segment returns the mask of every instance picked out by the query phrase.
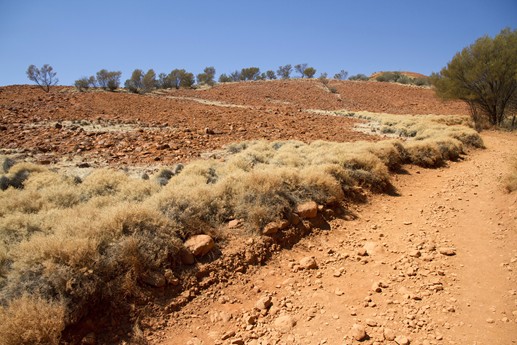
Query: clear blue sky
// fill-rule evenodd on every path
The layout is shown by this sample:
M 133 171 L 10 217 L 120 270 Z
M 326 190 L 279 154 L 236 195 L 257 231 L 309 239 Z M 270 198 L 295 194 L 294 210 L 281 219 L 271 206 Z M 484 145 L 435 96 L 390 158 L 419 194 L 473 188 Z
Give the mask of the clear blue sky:
M 40 66 L 47 63 L 54 67 L 62 85 L 72 85 L 77 78 L 94 74 L 102 68 L 122 71 L 122 83 L 136 67 L 169 73 L 173 68 L 183 68 L 195 74 L 200 73 L 207 66 L 215 66 L 218 75 L 254 65 L 263 71 L 287 64 L 307 63 L 319 72 L 328 72 L 330 76 L 344 68 L 351 74 L 361 73 L 368 74 L 382 70 L 406 70 L 427 74 L 442 69 L 455 53 L 484 35 L 495 36 L 503 27 L 517 28 L 517 0 L 360 0 L 353 1 L 343 0 L 265 0 L 143 1 L 89 0 L 85 1 L 63 0 L 0 0 L 0 85 L 31 83 L 24 72 L 31 63 Z

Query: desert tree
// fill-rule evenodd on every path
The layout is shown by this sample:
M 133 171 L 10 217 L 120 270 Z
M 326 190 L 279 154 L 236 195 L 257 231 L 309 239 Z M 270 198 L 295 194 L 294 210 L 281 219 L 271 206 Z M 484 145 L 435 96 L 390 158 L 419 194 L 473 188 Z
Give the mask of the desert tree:
M 286 64 L 288 65 L 280 66 L 279 67 L 276 73 L 277 73 L 278 77 L 282 79 L 289 79 L 292 71 L 292 67 L 290 64 Z
M 237 70 L 229 74 L 230 79 L 231 77 L 231 81 L 237 82 L 242 80 L 241 72 Z
M 348 76 L 348 72 L 344 70 L 342 70 L 334 75 L 334 79 L 341 80 L 346 80 L 347 76 Z
M 458 99 L 466 102 L 469 106 L 472 118 L 479 128 L 482 119 L 487 118 L 492 125 L 500 126 L 503 122 L 508 111 L 517 96 L 517 30 L 512 31 L 508 28 L 503 30 L 493 38 L 486 36 L 479 38 L 476 42 L 457 53 L 447 65 L 438 74 L 434 73 L 431 77 L 431 81 L 436 91 L 437 95 L 444 99 Z
M 240 79 L 249 81 L 256 80 L 259 78 L 260 74 L 260 69 L 257 67 L 250 67 L 246 68 L 242 68 L 240 74 Z
M 42 69 L 38 68 L 34 65 L 30 65 L 26 72 L 27 76 L 30 80 L 34 82 L 46 92 L 50 92 L 50 86 L 56 86 L 59 80 L 56 77 L 56 72 L 54 72 L 52 66 L 48 65 L 49 64 L 45 64 L 40 68 Z
M 139 93 L 142 91 L 143 87 L 143 71 L 140 69 L 135 69 L 132 73 L 131 77 L 125 81 L 124 86 L 131 92 L 135 93 Z
M 97 86 L 97 81 L 95 77 L 96 76 L 90 76 L 88 79 L 88 81 L 89 87 L 94 88 L 98 87 Z
M 167 77 L 170 81 L 173 87 L 177 89 L 182 88 L 190 88 L 194 85 L 195 81 L 194 75 L 192 73 L 188 72 L 184 69 L 175 69 L 171 71 L 171 72 Z
M 304 69 L 303 74 L 305 76 L 308 78 L 313 78 L 313 77 L 316 73 L 316 69 L 312 67 L 308 67 Z
M 89 78 L 87 77 L 82 77 L 74 82 L 74 86 L 76 87 L 78 91 L 83 92 L 89 89 L 90 85 Z
M 165 73 L 160 73 L 158 76 L 157 84 L 157 88 L 163 89 L 172 88 L 173 86 L 173 84 L 171 80 L 169 79 L 167 74 Z
M 116 89 L 120 86 L 120 82 L 121 72 L 119 71 L 108 71 L 105 69 L 101 69 L 103 70 L 98 71 L 96 75 L 97 82 L 100 87 L 106 90 L 114 91 Z
M 304 72 L 308 65 L 307 63 L 302 63 L 304 64 L 298 64 L 294 66 L 295 71 L 300 74 L 301 78 L 304 78 L 305 75 Z
M 142 84 L 143 92 L 146 93 L 152 91 L 157 85 L 156 74 L 154 70 L 153 69 L 149 69 L 142 78 Z
M 233 81 L 231 77 L 224 73 L 219 76 L 219 82 L 222 83 L 232 82 Z
M 276 79 L 276 75 L 274 71 L 273 70 L 269 70 L 265 72 L 266 76 L 266 78 L 271 80 Z
M 197 77 L 198 84 L 204 84 L 209 85 L 211 86 L 215 84 L 215 76 L 216 72 L 215 67 L 211 66 L 210 67 L 206 67 L 203 72 L 203 73 L 198 74 Z

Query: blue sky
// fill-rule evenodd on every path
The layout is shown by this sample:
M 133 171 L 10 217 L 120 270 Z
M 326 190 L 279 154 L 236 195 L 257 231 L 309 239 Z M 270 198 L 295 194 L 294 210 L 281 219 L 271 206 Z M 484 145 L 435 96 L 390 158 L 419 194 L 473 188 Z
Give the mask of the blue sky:
M 62 85 L 72 85 L 77 78 L 94 74 L 102 68 L 122 71 L 122 81 L 128 78 L 135 68 L 169 73 L 173 68 L 183 68 L 195 74 L 200 73 L 207 66 L 215 66 L 218 75 L 246 67 L 257 66 L 263 71 L 287 64 L 307 63 L 319 72 L 328 72 L 330 76 L 344 68 L 350 75 L 360 73 L 369 74 L 382 70 L 404 70 L 427 74 L 442 69 L 455 53 L 484 35 L 494 36 L 506 27 L 517 30 L 517 0 L 446 0 L 428 1 L 406 0 L 371 0 L 353 1 L 324 0 L 312 1 L 268 0 L 254 1 L 240 0 L 172 1 L 152 0 L 146 1 L 0 0 L 0 85 L 31 83 L 24 72 L 31 63 L 40 66 L 47 63 L 54 67 Z

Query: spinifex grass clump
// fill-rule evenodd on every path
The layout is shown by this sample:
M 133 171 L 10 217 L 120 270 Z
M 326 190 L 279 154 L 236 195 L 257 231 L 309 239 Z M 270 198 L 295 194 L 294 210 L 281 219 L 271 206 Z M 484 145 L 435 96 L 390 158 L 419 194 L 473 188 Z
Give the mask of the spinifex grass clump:
M 221 160 L 194 161 L 181 169 L 164 169 L 151 179 L 134 179 L 119 171 L 96 170 L 82 180 L 53 172 L 41 167 L 24 163 L 3 162 L 2 189 L 0 193 L 0 326 L 0 336 L 7 344 L 56 342 L 63 328 L 76 322 L 100 302 L 117 308 L 130 298 L 136 298 L 145 286 L 143 277 L 153 272 L 162 273 L 176 265 L 185 240 L 194 234 L 208 232 L 224 237 L 222 224 L 232 219 L 243 219 L 248 229 L 257 234 L 269 222 L 288 216 L 298 204 L 310 200 L 323 204 L 351 199 L 358 188 L 382 192 L 390 189 L 390 173 L 406 163 L 435 166 L 458 157 L 465 145 L 479 147 L 483 145 L 477 133 L 457 124 L 447 125 L 448 118 L 420 118 L 377 116 L 371 118 L 402 133 L 411 133 L 413 141 L 390 140 L 373 143 L 338 143 L 318 141 L 309 144 L 295 141 L 273 142 L 256 141 L 227 146 Z M 55 323 L 45 321 L 41 316 L 50 314 L 56 318 Z

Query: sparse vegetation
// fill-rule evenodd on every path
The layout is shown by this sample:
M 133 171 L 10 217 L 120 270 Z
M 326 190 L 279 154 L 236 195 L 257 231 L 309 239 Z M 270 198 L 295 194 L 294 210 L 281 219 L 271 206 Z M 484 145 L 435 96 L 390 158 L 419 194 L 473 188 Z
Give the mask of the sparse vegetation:
M 96 170 L 82 181 L 53 172 L 42 167 L 4 160 L 2 165 L 7 186 L 0 194 L 0 300 L 3 306 L 0 313 L 0 337 L 18 343 L 27 336 L 28 341 L 38 342 L 42 334 L 56 340 L 64 327 L 78 321 L 93 305 L 109 301 L 112 306 L 122 305 L 144 289 L 143 277 L 152 272 L 161 272 L 174 267 L 184 240 L 191 235 L 216 229 L 232 218 L 244 219 L 250 231 L 259 231 L 268 223 L 279 218 L 287 218 L 297 204 L 309 200 L 324 204 L 344 200 L 360 188 L 380 192 L 390 188 L 389 171 L 398 169 L 404 162 L 428 166 L 439 166 L 449 159 L 456 159 L 467 145 L 482 147 L 482 141 L 474 130 L 461 126 L 466 117 L 420 117 L 360 114 L 360 116 L 393 128 L 394 132 L 414 137 L 411 141 L 392 140 L 375 143 L 338 143 L 318 141 L 308 144 L 296 141 L 265 142 L 259 141 L 229 145 L 224 152 L 225 160 L 206 160 L 162 170 L 153 178 L 145 180 L 131 178 L 121 172 Z M 53 312 L 54 318 L 45 317 Z
M 348 72 L 344 70 L 342 70 L 334 75 L 334 79 L 341 80 L 346 80 L 347 76 L 348 76 Z
M 274 71 L 273 70 L 269 70 L 265 72 L 266 74 L 266 78 L 270 80 L 273 80 L 277 78 Z
M 279 67 L 276 73 L 280 79 L 289 79 L 292 71 L 292 67 L 290 64 L 286 64 L 288 65 L 280 66 Z
M 171 83 L 176 89 L 183 88 L 190 88 L 194 85 L 195 81 L 194 76 L 193 74 L 183 69 L 173 69 L 167 78 L 169 79 Z
M 82 92 L 88 90 L 90 86 L 89 80 L 87 77 L 83 77 L 75 81 L 74 85 L 77 89 L 78 90 Z
M 143 71 L 140 69 L 135 69 L 132 73 L 131 78 L 125 81 L 124 87 L 128 89 L 130 92 L 137 93 L 141 93 L 143 89 L 143 81 L 142 83 L 143 75 Z
M 348 80 L 357 81 L 368 81 L 369 79 L 366 75 L 362 74 L 357 74 L 349 77 Z
M 50 92 L 50 86 L 56 86 L 59 80 L 55 77 L 57 73 L 55 73 L 51 65 L 45 64 L 40 69 L 33 65 L 29 66 L 26 72 L 27 76 L 30 80 L 34 82 L 46 92 Z
M 295 71 L 300 74 L 300 77 L 303 78 L 304 78 L 305 74 L 304 72 L 308 65 L 307 63 L 302 63 L 304 64 L 296 64 L 294 67 Z
M 204 84 L 212 86 L 215 84 L 215 80 L 214 80 L 216 72 L 215 68 L 213 67 L 206 67 L 203 73 L 198 74 L 197 77 L 198 84 Z
M 108 71 L 105 69 L 103 69 L 96 73 L 96 79 L 99 86 L 100 87 L 106 90 L 113 91 L 117 89 L 120 85 L 120 81 L 121 73 L 120 71 Z
M 312 67 L 308 67 L 304 69 L 303 74 L 308 78 L 313 78 L 316 73 L 316 69 L 315 69 Z
M 259 79 L 260 75 L 260 69 L 257 67 L 250 67 L 248 68 L 242 68 L 241 72 L 240 73 L 240 79 L 246 81 L 251 81 Z

